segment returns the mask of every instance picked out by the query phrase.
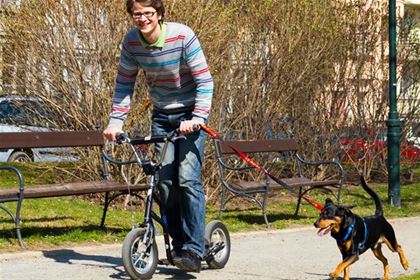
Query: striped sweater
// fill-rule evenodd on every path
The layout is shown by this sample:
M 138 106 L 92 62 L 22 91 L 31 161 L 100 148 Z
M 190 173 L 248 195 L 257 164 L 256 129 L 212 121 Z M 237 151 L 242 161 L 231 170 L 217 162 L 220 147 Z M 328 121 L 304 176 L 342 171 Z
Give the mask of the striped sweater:
M 199 42 L 193 31 L 187 26 L 177 23 L 167 22 L 165 29 L 165 40 L 162 48 L 150 46 L 146 47 L 140 37 L 140 31 L 136 28 L 130 30 L 126 35 L 123 41 L 114 95 L 112 102 L 112 108 L 109 125 L 121 129 L 130 109 L 130 103 L 139 69 L 143 70 L 148 87 L 149 93 L 153 106 L 163 111 L 167 110 L 180 109 L 186 107 L 193 107 L 193 119 L 202 122 L 208 118 L 213 92 L 213 80 Z

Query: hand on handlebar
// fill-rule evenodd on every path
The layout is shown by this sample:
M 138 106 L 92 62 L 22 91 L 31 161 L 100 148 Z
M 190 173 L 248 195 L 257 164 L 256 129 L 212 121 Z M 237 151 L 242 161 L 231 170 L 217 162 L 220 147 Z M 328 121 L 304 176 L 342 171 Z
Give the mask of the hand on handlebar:
M 121 134 L 124 132 L 120 129 L 115 127 L 108 127 L 103 131 L 103 135 L 105 139 L 115 142 L 116 140 L 116 136 L 117 134 Z
M 184 135 L 192 133 L 200 130 L 200 123 L 192 120 L 187 121 L 182 121 L 180 124 L 178 129 L 167 135 L 158 135 L 143 137 L 138 137 L 133 140 L 136 141 L 134 142 L 151 143 L 164 142 L 166 137 L 172 142 L 180 137 L 184 137 Z M 103 136 L 108 140 L 120 144 L 126 141 L 131 141 L 133 139 L 129 139 L 128 135 L 124 133 L 121 129 L 114 127 L 109 127 L 103 131 Z
M 198 121 L 192 120 L 185 120 L 180 122 L 179 128 L 178 130 L 181 135 L 189 134 L 197 131 L 200 130 L 200 124 Z

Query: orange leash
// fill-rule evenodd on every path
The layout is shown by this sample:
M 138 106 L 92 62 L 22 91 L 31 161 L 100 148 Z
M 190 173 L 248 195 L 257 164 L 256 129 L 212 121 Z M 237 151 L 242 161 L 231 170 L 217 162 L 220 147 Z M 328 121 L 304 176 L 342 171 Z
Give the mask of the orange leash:
M 292 193 L 295 195 L 299 196 L 316 208 L 320 211 L 325 207 L 321 204 L 305 196 L 301 196 L 294 191 L 292 190 L 279 179 L 275 176 L 269 173 L 266 169 L 262 167 L 244 153 L 234 147 L 230 145 L 228 145 L 235 153 L 247 163 L 261 172 L 268 176 L 277 183 L 281 186 L 287 189 Z M 215 132 L 210 128 L 204 124 L 200 124 L 200 128 L 213 138 L 218 140 L 223 141 L 216 132 Z

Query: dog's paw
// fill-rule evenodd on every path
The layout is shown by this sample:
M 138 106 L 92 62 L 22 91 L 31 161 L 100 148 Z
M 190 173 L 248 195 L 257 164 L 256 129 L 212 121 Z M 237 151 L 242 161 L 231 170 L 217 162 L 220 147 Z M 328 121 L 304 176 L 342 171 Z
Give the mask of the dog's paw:
M 331 279 L 335 280 L 338 276 L 335 272 L 333 272 L 329 274 L 330 279 Z

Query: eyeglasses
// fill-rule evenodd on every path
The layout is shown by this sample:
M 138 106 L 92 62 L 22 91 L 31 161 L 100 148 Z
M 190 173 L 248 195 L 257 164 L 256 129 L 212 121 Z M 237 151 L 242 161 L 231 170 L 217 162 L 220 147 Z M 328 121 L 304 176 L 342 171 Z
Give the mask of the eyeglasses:
M 132 16 L 134 19 L 141 19 L 142 16 L 144 16 L 148 19 L 152 18 L 156 12 L 157 11 L 147 11 L 143 13 L 139 12 L 135 13 L 133 13 Z

